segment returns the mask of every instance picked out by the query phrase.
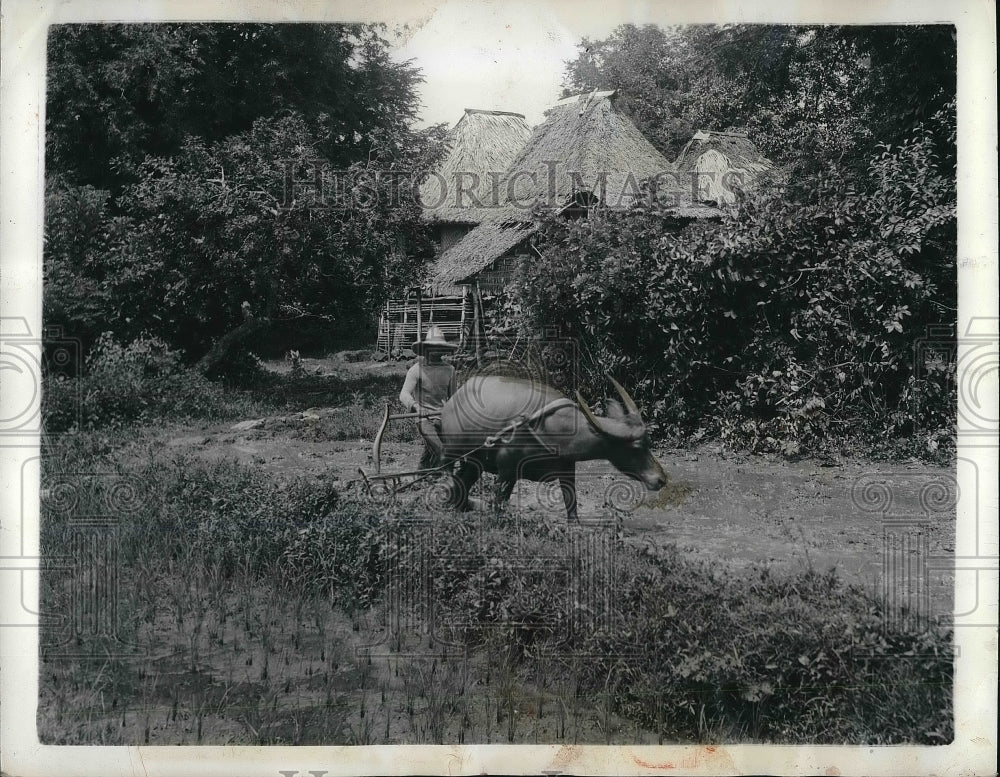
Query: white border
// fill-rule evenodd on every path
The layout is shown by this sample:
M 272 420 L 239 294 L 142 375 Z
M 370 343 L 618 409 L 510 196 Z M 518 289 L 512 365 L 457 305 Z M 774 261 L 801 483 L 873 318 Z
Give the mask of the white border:
M 864 774 L 868 775 L 987 774 L 996 772 L 997 631 L 995 627 L 957 628 L 958 659 L 955 688 L 956 736 L 952 745 L 935 747 L 788 747 L 749 745 L 709 747 L 541 746 L 213 747 L 58 747 L 38 745 L 35 727 L 38 683 L 38 641 L 21 601 L 22 585 L 26 609 L 36 610 L 39 585 L 29 557 L 37 554 L 37 466 L 30 480 L 22 516 L 22 465 L 38 454 L 38 446 L 10 447 L 0 442 L 1 569 L 20 564 L 24 572 L 0 571 L 0 623 L 24 622 L 29 625 L 0 627 L 0 740 L 3 772 L 14 775 L 238 775 L 275 777 L 280 770 L 327 770 L 329 774 L 412 774 L 539 773 L 546 769 L 579 774 Z M 41 331 L 41 271 L 46 30 L 49 24 L 73 21 L 257 20 L 418 22 L 434 12 L 435 3 L 427 1 L 355 3 L 212 0 L 56 2 L 5 1 L 2 8 L 2 136 L 0 140 L 1 315 L 25 318 L 35 334 Z M 548 0 L 547 5 L 564 19 L 673 23 L 716 22 L 876 23 L 947 22 L 957 24 L 959 49 L 959 262 L 960 334 L 973 317 L 983 317 L 995 342 L 997 329 L 996 9 L 992 0 L 893 2 L 854 0 L 827 7 L 814 2 L 713 2 L 690 0 L 670 4 L 605 0 Z M 978 581 L 980 624 L 997 623 L 997 440 L 979 448 L 960 438 L 960 456 L 976 466 L 960 468 L 959 540 L 956 554 L 993 558 L 993 568 L 977 576 L 957 575 L 956 596 L 963 602 Z M 996 403 L 996 372 L 985 387 Z M 20 537 L 20 518 L 32 530 Z M 17 400 L 0 393 L 0 404 Z

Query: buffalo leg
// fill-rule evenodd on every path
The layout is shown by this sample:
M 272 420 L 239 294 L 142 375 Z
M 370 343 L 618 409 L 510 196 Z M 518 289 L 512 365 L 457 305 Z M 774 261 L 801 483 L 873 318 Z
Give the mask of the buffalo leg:
M 496 463 L 497 481 L 495 492 L 495 499 L 496 509 L 500 510 L 509 501 L 518 478 L 517 463 L 517 456 L 507 449 L 502 449 L 497 452 L 495 463 Z
M 447 506 L 460 511 L 466 511 L 470 509 L 469 496 L 472 488 L 478 480 L 481 474 L 481 469 L 477 461 L 464 460 L 460 465 L 457 472 L 452 475 L 452 481 Z
M 516 483 L 516 479 L 499 478 L 497 482 L 495 492 L 496 509 L 501 511 L 511 497 L 514 487 Z
M 569 522 L 578 522 L 577 503 L 577 496 L 575 482 L 575 471 L 571 471 L 559 473 L 559 482 Z

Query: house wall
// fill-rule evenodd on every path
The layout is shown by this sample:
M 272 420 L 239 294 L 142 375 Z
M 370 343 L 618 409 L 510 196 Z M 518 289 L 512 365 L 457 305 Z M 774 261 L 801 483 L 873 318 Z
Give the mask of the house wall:
M 449 342 L 457 343 L 461 340 L 463 324 L 472 316 L 468 313 L 469 300 L 465 295 L 452 296 L 424 296 L 419 300 L 420 316 L 417 311 L 418 302 L 415 296 L 388 301 L 380 314 L 376 346 L 378 352 L 391 354 L 400 349 L 408 348 L 418 338 L 417 323 L 419 317 L 422 330 L 419 334 L 424 335 L 431 324 L 439 326 Z
M 518 265 L 522 258 L 528 255 L 523 252 L 518 253 L 509 253 L 497 259 L 492 265 L 475 276 L 481 290 L 486 293 L 495 293 L 502 292 L 513 280 Z

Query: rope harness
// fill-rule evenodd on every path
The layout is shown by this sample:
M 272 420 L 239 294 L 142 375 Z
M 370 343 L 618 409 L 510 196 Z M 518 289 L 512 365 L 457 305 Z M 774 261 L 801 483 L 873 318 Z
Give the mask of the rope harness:
M 572 407 L 576 404 L 566 398 L 562 397 L 546 404 L 539 410 L 529 415 L 519 414 L 514 421 L 496 433 L 487 437 L 484 444 L 469 452 L 470 454 L 484 448 L 489 449 L 499 443 L 508 444 L 512 442 L 516 434 L 521 427 L 526 426 L 536 441 L 548 452 L 554 452 L 554 449 L 539 438 L 537 430 L 532 424 L 548 415 L 560 407 Z

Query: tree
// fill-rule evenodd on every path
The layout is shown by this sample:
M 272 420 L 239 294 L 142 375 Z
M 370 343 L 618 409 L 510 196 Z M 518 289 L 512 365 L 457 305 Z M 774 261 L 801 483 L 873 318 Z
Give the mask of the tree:
M 46 184 L 45 201 L 45 228 L 43 306 L 46 326 L 58 328 L 63 334 L 77 337 L 85 344 L 92 343 L 104 328 L 108 312 L 113 303 L 112 291 L 109 284 L 109 258 L 124 245 L 128 231 L 127 220 L 113 215 L 109 193 L 90 186 L 71 186 L 50 179 Z
M 578 58 L 567 63 L 564 94 L 569 94 L 597 89 L 614 89 L 619 92 L 616 107 L 630 117 L 640 130 L 669 158 L 674 158 L 698 128 L 725 128 L 740 118 L 732 112 L 735 85 L 719 73 L 701 42 L 704 35 L 696 28 L 662 28 L 655 25 L 622 25 L 603 41 L 582 40 Z
M 624 25 L 603 41 L 583 41 L 577 59 L 567 64 L 566 85 L 569 92 L 611 87 L 620 91 L 619 105 L 669 158 L 674 158 L 696 129 L 743 128 L 769 157 L 802 173 L 816 173 L 834 162 L 863 174 L 877 143 L 902 143 L 916 127 L 953 102 L 956 84 L 956 50 L 953 26 L 814 27 L 750 25 L 677 27 L 668 29 Z M 949 153 L 946 143 L 937 149 L 943 157 Z
M 419 75 L 410 64 L 392 62 L 378 28 L 360 25 L 274 24 L 53 25 L 49 38 L 49 67 L 46 126 L 48 172 L 76 184 L 89 184 L 116 194 L 122 186 L 135 181 L 137 168 L 146 156 L 169 156 L 177 152 L 189 135 L 211 142 L 248 130 L 257 119 L 290 110 L 302 115 L 319 140 L 318 150 L 335 165 L 347 165 L 370 152 L 365 140 L 370 130 L 411 124 L 417 104 L 413 89 Z
M 126 189 L 120 201 L 131 222 L 129 237 L 110 275 L 116 328 L 130 336 L 148 329 L 192 353 L 204 353 L 214 335 L 241 324 L 244 301 L 258 318 L 273 320 L 316 316 L 348 328 L 371 317 L 391 291 L 417 278 L 421 260 L 432 257 L 432 246 L 420 221 L 420 209 L 409 184 L 408 173 L 419 165 L 418 143 L 400 156 L 398 139 L 369 139 L 377 154 L 342 171 L 314 153 L 315 139 L 303 117 L 293 114 L 270 119 L 259 119 L 250 130 L 210 145 L 192 139 L 170 160 L 151 156 L 140 166 L 138 183 Z M 322 178 L 323 189 L 315 188 L 316 175 Z
M 411 171 L 428 168 L 441 148 L 442 128 L 412 132 L 419 72 L 409 63 L 392 62 L 380 28 L 361 25 L 166 24 L 162 25 L 64 25 L 51 29 L 47 125 L 46 318 L 87 339 L 106 329 L 125 339 L 150 331 L 195 358 L 206 352 L 216 336 L 240 324 L 245 301 L 263 321 L 303 317 L 355 325 L 371 316 L 394 285 L 413 279 L 432 250 L 407 183 Z M 334 201 L 336 187 L 347 181 L 353 201 Z M 318 172 L 331 190 L 321 195 L 312 186 Z

